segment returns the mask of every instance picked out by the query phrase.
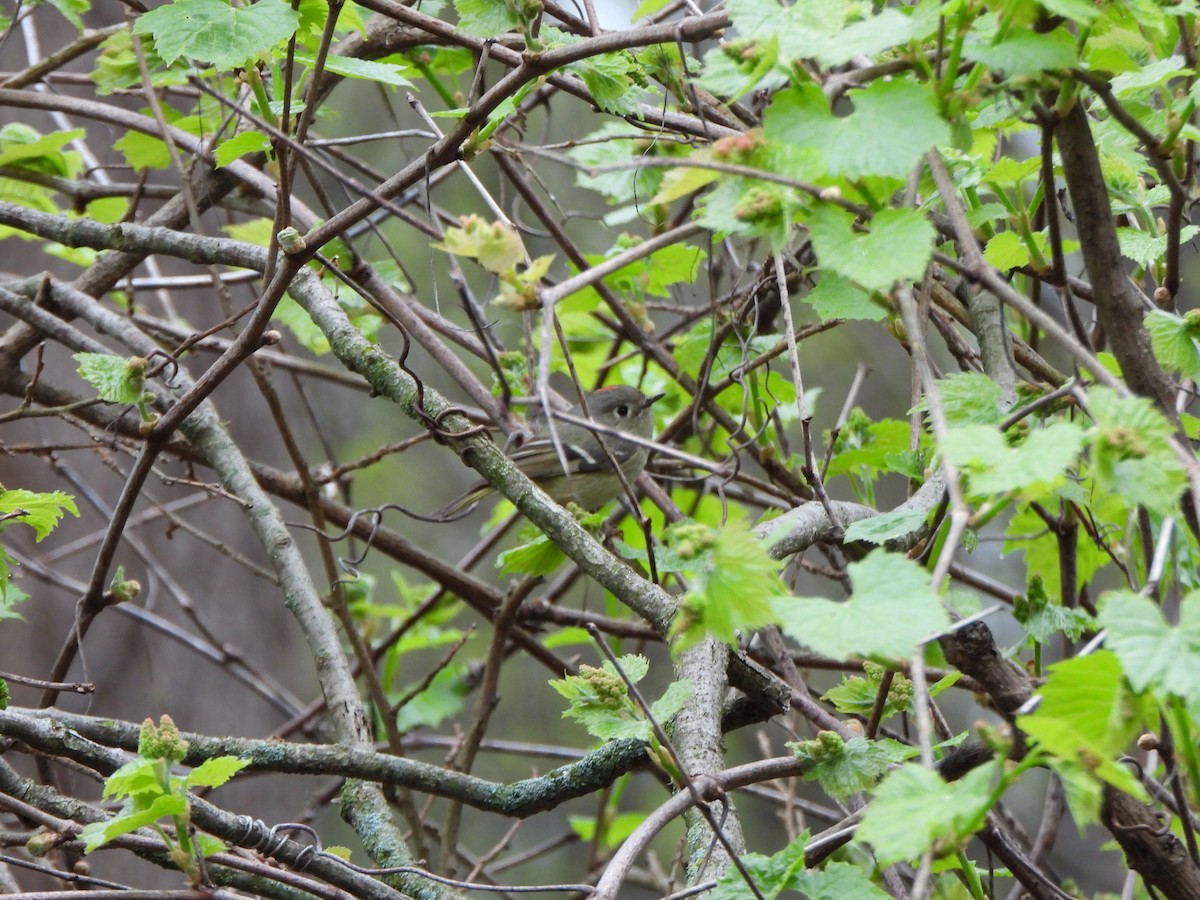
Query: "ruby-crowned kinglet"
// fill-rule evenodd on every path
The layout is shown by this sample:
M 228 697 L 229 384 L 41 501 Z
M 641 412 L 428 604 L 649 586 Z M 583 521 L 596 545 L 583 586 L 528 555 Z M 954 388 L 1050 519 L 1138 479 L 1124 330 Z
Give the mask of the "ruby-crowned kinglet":
M 582 426 L 570 423 L 557 423 L 555 429 L 557 444 L 546 427 L 541 428 L 537 438 L 511 455 L 512 462 L 558 504 L 573 502 L 586 509 L 593 510 L 618 497 L 624 489 L 608 455 L 615 459 L 627 481 L 632 482 L 640 475 L 647 461 L 648 448 L 612 434 L 597 434 Z M 648 439 L 654 435 L 654 418 L 651 406 L 662 394 L 648 397 L 634 387 L 614 384 L 587 395 L 587 406 L 593 421 L 604 427 Z M 494 490 L 490 484 L 481 480 L 471 485 L 464 494 L 447 504 L 440 513 L 443 517 L 457 514 L 492 494 Z M 574 406 L 569 413 L 582 417 L 582 411 Z

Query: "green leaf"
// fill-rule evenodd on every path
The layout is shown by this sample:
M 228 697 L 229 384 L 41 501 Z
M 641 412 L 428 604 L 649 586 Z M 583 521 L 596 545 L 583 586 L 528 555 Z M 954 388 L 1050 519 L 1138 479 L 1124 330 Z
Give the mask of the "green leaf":
M 87 0 L 44 0 L 47 4 L 58 11 L 79 31 L 83 31 L 85 27 L 82 16 L 91 10 L 91 3 Z
M 635 113 L 645 92 L 639 84 L 641 70 L 633 58 L 627 53 L 597 54 L 573 65 L 569 68 L 581 77 L 599 108 L 615 115 L 629 115 Z
M 1153 511 L 1168 514 L 1174 511 L 1186 484 L 1186 473 L 1171 448 L 1174 430 L 1170 423 L 1145 397 L 1122 397 L 1107 388 L 1094 388 L 1089 392 L 1088 409 L 1096 423 L 1089 434 L 1092 450 L 1094 476 L 1098 490 L 1110 492 L 1122 498 L 1131 506 L 1140 504 Z
M 698 85 L 717 95 L 734 101 L 755 90 L 769 90 L 784 84 L 787 78 L 776 66 L 779 54 L 779 42 L 775 35 L 741 38 L 712 49 L 704 56 L 703 73 L 698 81 Z
M 611 662 L 605 661 L 602 668 L 580 665 L 579 674 L 548 682 L 552 688 L 567 700 L 569 705 L 562 717 L 577 720 L 595 737 L 604 740 L 631 738 L 650 741 L 654 728 L 629 694 L 627 685 Z M 671 685 L 660 699 L 650 706 L 657 720 L 662 726 L 685 705 L 691 690 L 690 682 L 679 682 Z M 617 662 L 631 683 L 636 684 L 644 678 L 649 668 L 648 659 L 637 655 L 624 655 Z
M 823 695 L 822 699 L 832 704 L 837 711 L 847 714 L 867 718 L 873 711 L 886 669 L 882 666 L 868 661 L 864 663 L 864 676 L 852 675 L 843 676 L 842 681 Z M 885 722 L 895 715 L 912 711 L 913 688 L 911 681 L 899 672 L 894 672 L 891 684 L 883 708 L 880 721 Z M 961 677 L 959 673 L 951 673 L 928 687 L 930 696 L 935 697 L 954 685 Z
M 818 869 L 796 871 L 792 881 L 795 889 L 812 900 L 889 900 L 892 896 L 872 882 L 870 874 L 862 867 L 844 862 L 833 861 Z
M 672 0 L 642 0 L 642 1 L 632 15 L 631 21 L 636 22 L 645 17 L 651 16 L 667 6 Z
M 170 152 L 165 142 L 159 137 L 128 129 L 121 138 L 114 142 L 113 147 L 121 152 L 130 166 L 138 170 L 150 168 L 165 169 L 173 165 Z M 164 105 L 163 110 L 167 123 L 192 135 L 200 135 L 204 126 L 198 115 L 182 116 Z
M 922 215 L 910 209 L 887 209 L 873 216 L 870 233 L 862 234 L 854 232 L 852 216 L 830 206 L 822 205 L 812 211 L 808 224 L 814 247 L 822 267 L 854 281 L 868 290 L 889 291 L 896 281 L 916 280 L 922 277 L 932 253 L 935 234 L 933 227 Z
M 506 574 L 522 574 L 532 576 L 541 576 L 553 572 L 565 562 L 566 556 L 559 547 L 544 534 L 535 530 L 532 534 L 528 528 L 523 535 L 529 538 L 526 542 L 512 549 L 500 553 L 496 561 L 496 566 Z
M 783 249 L 791 237 L 795 217 L 801 206 L 794 190 L 787 187 L 746 178 L 721 180 L 716 189 L 703 197 L 697 221 L 704 227 L 714 232 L 766 238 L 773 250 Z
M 34 529 L 36 541 L 40 542 L 56 527 L 65 511 L 78 518 L 80 514 L 72 496 L 61 492 L 37 493 L 22 489 L 5 489 L 0 485 L 0 516 L 4 521 L 0 526 L 0 532 L 6 524 L 17 521 Z
M 157 770 L 157 760 L 138 757 L 116 769 L 104 782 L 104 798 L 109 799 L 164 794 L 164 789 Z
M 1116 96 L 1125 99 L 1139 97 L 1166 85 L 1172 80 L 1185 74 L 1187 63 L 1183 56 L 1173 55 L 1157 61 L 1144 63 L 1135 70 L 1115 76 L 1109 85 Z
M 85 854 L 90 853 L 106 843 L 120 836 L 152 824 L 161 818 L 183 814 L 186 807 L 185 801 L 180 797 L 168 794 L 159 796 L 150 806 L 140 810 L 122 813 L 106 821 L 89 824 L 80 831 L 79 838 L 85 842 Z
M 483 37 L 491 38 L 518 29 L 520 21 L 512 5 L 504 0 L 455 0 L 454 6 L 460 16 L 459 29 L 468 34 Z
M 11 580 L 12 569 L 16 568 L 17 563 L 0 544 L 0 620 L 11 619 L 24 620 L 23 616 L 16 610 L 16 606 L 30 599 L 28 594 L 14 585 Z M 0 525 L 0 531 L 4 526 Z
M 940 452 L 969 476 L 972 495 L 978 496 L 1034 489 L 1044 489 L 1059 480 L 1076 461 L 1084 445 L 1084 431 L 1078 426 L 1068 421 L 1058 421 L 1042 429 L 1033 430 L 1019 446 L 1010 447 L 1002 433 L 996 428 L 982 425 L 970 425 L 949 429 L 938 444 Z
M 425 689 L 410 699 L 396 712 L 396 728 L 401 734 L 423 727 L 436 727 L 449 717 L 459 714 L 464 706 L 464 699 L 471 689 L 473 677 L 467 666 L 455 664 L 437 673 Z M 407 695 L 417 686 L 413 683 L 404 686 L 402 694 Z
M 271 146 L 268 137 L 261 132 L 252 130 L 243 132 L 219 144 L 215 150 L 215 156 L 218 166 L 225 166 L 246 154 L 266 151 Z
M 887 317 L 887 310 L 880 304 L 871 302 L 870 294 L 845 278 L 835 274 L 829 273 L 822 275 L 816 287 L 802 299 L 811 304 L 823 322 L 838 319 L 876 321 L 880 321 Z
M 804 849 L 810 836 L 807 831 L 769 858 L 761 854 L 748 853 L 738 858 L 764 900 L 771 900 L 793 885 L 795 878 L 804 871 Z M 705 896 L 705 900 L 745 900 L 752 896 L 738 867 L 730 866 L 718 881 L 717 887 Z
M 909 658 L 918 643 L 939 633 L 948 626 L 950 618 L 930 588 L 929 574 L 917 564 L 901 555 L 877 549 L 863 560 L 848 566 L 854 590 L 850 598 L 841 602 L 815 597 L 779 597 L 773 605 L 782 629 L 792 638 L 818 652 L 835 659 L 855 657 Z M 880 628 L 879 623 L 888 623 L 887 628 Z
M 211 835 L 201 832 L 197 832 L 194 836 L 194 841 L 199 850 L 202 857 L 207 858 L 215 854 L 227 850 L 227 845 L 223 841 Z
M 82 378 L 97 389 L 100 399 L 110 403 L 133 404 L 141 402 L 144 389 L 144 376 L 145 360 L 138 357 L 126 359 L 103 353 L 77 353 L 72 356 L 80 364 L 78 371 Z
M 1068 29 L 1055 29 L 1045 33 L 1019 28 L 1011 30 L 999 43 L 984 43 L 968 39 L 963 46 L 964 58 L 980 63 L 989 68 L 1003 71 L 1006 76 L 1036 75 L 1043 71 L 1069 69 L 1077 64 L 1075 38 Z
M 1173 627 L 1164 620 L 1162 610 L 1146 596 L 1128 591 L 1112 591 L 1103 596 L 1099 613 L 1099 623 L 1109 631 L 1105 646 L 1116 654 L 1131 685 L 1139 692 L 1151 689 L 1183 698 L 1190 704 L 1200 703 L 1200 592 L 1192 591 L 1180 602 L 1178 626 Z
M 105 39 L 91 75 L 98 94 L 106 96 L 125 89 L 136 89 L 142 87 L 142 77 L 137 58 L 132 48 L 132 34 L 123 28 Z M 155 49 L 153 39 L 148 36 L 141 36 L 140 42 L 152 85 L 156 87 L 165 87 L 186 84 L 189 66 L 186 60 L 168 68 Z
M 845 534 L 845 542 L 860 541 L 881 545 L 892 539 L 909 535 L 925 524 L 928 513 L 920 510 L 898 509 L 856 521 L 847 527 Z
M 898 45 L 929 37 L 937 28 L 940 2 L 924 2 L 908 9 L 886 7 L 876 15 L 850 24 L 832 34 L 818 49 L 816 58 L 827 66 L 841 66 L 858 56 L 873 56 Z
M 689 540 L 703 541 L 704 556 L 698 559 L 691 587 L 680 603 L 680 611 L 672 629 L 681 639 L 676 649 L 684 648 L 708 635 L 731 644 L 736 643 L 738 632 L 749 632 L 773 621 L 771 600 L 788 592 L 778 574 L 782 564 L 770 556 L 763 542 L 756 538 L 743 520 L 732 520 L 717 533 L 698 523 L 683 523 L 689 531 L 677 527 L 666 536 L 677 547 Z
M 237 773 L 249 765 L 250 761 L 231 756 L 214 757 L 205 761 L 191 771 L 185 778 L 188 788 L 207 787 L 218 787 L 224 784 Z
M 849 115 L 838 117 L 833 114 L 819 86 L 783 90 L 775 96 L 764 117 L 764 129 L 768 139 L 816 149 L 822 153 L 830 175 L 854 179 L 872 176 L 907 177 L 929 149 L 950 143 L 950 129 L 939 113 L 935 98 L 929 89 L 911 81 L 899 80 L 894 81 L 878 80 L 865 88 L 848 92 L 846 96 L 855 108 Z
M 226 69 L 247 63 L 293 36 L 300 18 L 289 4 L 280 0 L 261 0 L 249 6 L 234 7 L 220 0 L 176 0 L 172 4 L 155 9 L 140 16 L 134 24 L 134 33 L 152 35 L 159 54 L 168 65 L 181 57 L 188 57 Z
M 1110 651 L 1102 650 L 1085 657 L 1077 657 L 1051 665 L 1049 678 L 1040 691 L 1042 701 L 1034 713 L 1019 717 L 1018 724 L 1045 751 L 1083 768 L 1098 778 L 1139 797 L 1146 793 L 1128 768 L 1115 761 L 1141 729 L 1141 719 L 1133 697 L 1127 689 L 1118 657 Z
M 1200 336 L 1200 313 L 1191 309 L 1182 318 L 1160 310 L 1153 310 L 1145 318 L 1146 327 L 1150 333 L 1155 357 L 1164 368 L 1181 373 L 1185 378 L 1200 379 L 1200 345 L 1197 341 Z
M 845 742 L 833 732 L 822 732 L 816 739 L 789 745 L 799 760 L 811 762 L 811 767 L 805 768 L 804 781 L 819 781 L 823 789 L 836 800 L 844 801 L 853 794 L 869 790 L 895 764 L 911 758 L 919 752 L 917 748 L 889 739 L 871 741 L 864 737 L 855 737 Z
M 329 54 L 324 61 L 325 70 L 348 78 L 371 81 L 396 87 L 414 87 L 408 76 L 415 70 L 410 64 L 398 62 L 386 62 Z M 315 57 L 297 54 L 296 61 L 310 67 L 315 65 Z
M 1164 257 L 1168 246 L 1169 236 L 1165 234 L 1154 234 L 1136 228 L 1120 227 L 1117 232 L 1122 254 L 1139 265 L 1144 267 Z M 1200 227 L 1189 225 L 1180 228 L 1179 240 L 1181 244 L 1186 244 L 1200 231 Z
M 429 245 L 455 255 L 476 259 L 487 270 L 496 274 L 510 272 L 520 263 L 527 262 L 528 256 L 520 236 L 516 230 L 501 222 L 488 223 L 477 215 L 463 216 L 461 227 L 453 227 L 445 230 L 442 241 Z
M 842 429 L 835 445 L 835 454 L 829 466 L 829 476 L 852 474 L 862 477 L 869 477 L 884 471 L 893 471 L 897 462 L 909 454 L 910 427 L 908 423 L 895 419 L 885 419 L 878 422 L 869 422 L 860 409 L 852 411 L 849 427 Z M 856 420 L 865 424 L 855 424 Z
M 650 201 L 651 205 L 667 204 L 701 189 L 722 177 L 719 171 L 698 166 L 682 166 L 667 170 L 658 191 Z M 691 158 L 698 161 L 712 158 L 710 150 L 701 150 L 694 153 Z
M 1053 14 L 1059 15 L 1082 25 L 1089 25 L 1099 16 L 1100 12 L 1096 5 L 1090 0 L 1039 0 L 1040 5 Z
M 671 287 L 683 283 L 689 284 L 695 281 L 701 265 L 706 257 L 706 252 L 686 244 L 673 244 L 656 251 L 652 254 L 627 265 L 605 277 L 604 283 L 614 289 L 640 300 L 648 296 L 671 297 Z M 606 254 L 588 254 L 584 257 L 592 266 L 637 246 L 643 242 L 643 238 L 623 233 L 611 249 Z M 598 295 L 594 304 L 599 305 Z
M 692 690 L 691 682 L 685 680 L 672 682 L 661 697 L 651 704 L 650 710 L 655 720 L 661 724 L 671 721 L 686 705 L 691 696 Z
M 1085 610 L 1066 608 L 1050 599 L 1039 576 L 1031 580 L 1027 596 L 1018 597 L 1013 607 L 1013 617 L 1024 626 L 1031 640 L 1044 644 L 1056 635 L 1063 634 L 1072 640 L 1078 640 L 1085 631 L 1096 628 L 1096 623 Z
M 1022 241 L 1019 235 L 1013 231 L 1004 231 L 998 233 L 988 240 L 984 255 L 985 261 L 991 266 L 1003 272 L 1027 265 L 1031 258 L 1028 249 Z
M 947 783 L 935 772 L 918 764 L 908 764 L 895 771 L 880 785 L 867 809 L 856 837 L 873 845 L 879 864 L 886 865 L 915 859 L 941 839 L 962 843 L 981 827 L 987 811 L 993 803 L 991 783 L 1001 769 L 998 762 L 989 762 L 955 782 Z
M 1022 505 L 1014 514 L 1006 531 L 1006 542 L 1002 547 L 1004 555 L 1020 550 L 1024 555 L 1028 582 L 1039 579 L 1049 597 L 1056 600 L 1061 599 L 1058 538 L 1046 529 L 1045 523 L 1029 505 Z M 1107 553 L 1091 541 L 1082 539 L 1078 543 L 1076 566 L 1077 572 L 1075 590 L 1079 589 L 1093 578 L 1095 574 L 1109 562 Z M 1109 495 L 1097 498 L 1098 502 L 1092 505 L 1091 512 L 1104 525 L 1109 540 L 1120 540 L 1123 528 L 1108 517 L 1110 512 L 1119 508 L 1121 521 L 1125 519 L 1124 508 L 1119 499 Z
M 832 704 L 837 711 L 853 716 L 869 717 L 875 705 L 887 669 L 877 663 L 865 662 L 863 675 L 844 675 L 840 683 L 822 695 L 822 699 Z M 913 683 L 898 671 L 893 677 L 883 708 L 880 721 L 885 722 L 895 715 L 912 710 Z
M 74 177 L 81 169 L 81 159 L 78 153 L 63 151 L 64 147 L 74 140 L 84 137 L 86 133 L 82 128 L 43 135 L 23 124 L 13 123 L 0 128 L 0 165 L 12 166 L 37 172 L 65 177 Z
M 625 203 L 633 201 L 644 203 L 654 197 L 664 177 L 664 169 L 656 167 L 649 168 L 633 166 L 612 171 L 589 173 L 589 168 L 634 162 L 644 154 L 652 154 L 657 147 L 630 125 L 622 121 L 608 123 L 579 141 L 579 145 L 569 150 L 567 154 L 581 166 L 576 178 L 578 184 L 607 196 L 611 203 Z
M 986 375 L 976 372 L 965 372 L 937 380 L 938 393 L 948 425 L 952 426 L 977 425 L 999 425 L 1007 415 L 1001 406 L 1003 391 L 999 385 Z M 929 406 L 923 399 L 916 408 L 924 410 Z

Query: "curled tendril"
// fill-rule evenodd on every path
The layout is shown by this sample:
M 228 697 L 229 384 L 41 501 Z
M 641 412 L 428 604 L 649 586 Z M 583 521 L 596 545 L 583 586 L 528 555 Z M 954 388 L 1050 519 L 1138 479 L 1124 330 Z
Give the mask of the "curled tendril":
M 1170 817 L 1162 811 L 1153 811 L 1153 815 L 1161 824 L 1156 828 L 1148 824 L 1143 823 L 1125 824 L 1115 820 L 1110 821 L 1110 828 L 1115 831 L 1130 833 L 1142 831 L 1147 831 L 1155 837 L 1164 837 L 1171 832 Z
M 162 383 L 169 388 L 175 388 L 180 387 L 175 380 L 179 370 L 178 360 L 161 349 L 156 349 L 145 357 L 148 362 L 157 359 L 162 359 L 158 365 L 150 368 L 146 375 L 147 379 L 161 376 Z M 171 375 L 165 376 L 161 374 L 169 370 Z

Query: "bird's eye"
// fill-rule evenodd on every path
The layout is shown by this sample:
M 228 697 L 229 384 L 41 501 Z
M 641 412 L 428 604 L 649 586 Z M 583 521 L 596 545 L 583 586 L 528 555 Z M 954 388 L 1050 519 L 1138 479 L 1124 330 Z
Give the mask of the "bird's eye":
M 629 407 L 623 404 L 616 407 L 615 411 L 618 416 L 623 418 L 629 415 Z

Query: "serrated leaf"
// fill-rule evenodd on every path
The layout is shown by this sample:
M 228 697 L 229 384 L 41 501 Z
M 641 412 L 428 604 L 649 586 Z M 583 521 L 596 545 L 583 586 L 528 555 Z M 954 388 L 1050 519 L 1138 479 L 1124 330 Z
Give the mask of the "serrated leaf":
M 949 616 L 931 590 L 928 573 L 917 564 L 898 554 L 875 550 L 863 560 L 848 567 L 854 590 L 850 598 L 841 602 L 815 597 L 787 597 L 777 599 L 773 604 L 781 629 L 794 639 L 817 652 L 835 659 L 845 659 L 853 657 L 909 658 L 917 644 L 948 627 Z M 889 623 L 887 628 L 878 628 L 880 621 Z
M 798 874 L 804 871 L 804 848 L 809 836 L 808 831 L 770 857 L 754 853 L 743 854 L 739 859 L 742 868 L 752 880 L 758 893 L 766 900 L 771 900 L 790 887 Z M 752 896 L 738 867 L 730 866 L 718 881 L 716 888 L 706 895 L 706 900 L 746 900 L 747 896 Z
M 460 16 L 459 29 L 468 34 L 483 37 L 492 38 L 518 28 L 520 21 L 512 5 L 501 0 L 455 0 L 454 6 Z
M 528 255 L 518 232 L 502 222 L 487 223 L 479 217 L 472 215 L 463 218 L 461 227 L 454 227 L 444 230 L 442 241 L 430 245 L 435 248 L 457 255 L 475 259 L 487 270 L 497 274 L 511 272 L 518 264 L 528 260 Z
M 1188 63 L 1181 55 L 1173 55 L 1157 61 L 1145 62 L 1133 71 L 1117 75 L 1111 81 L 1110 85 L 1113 92 L 1117 97 L 1128 99 L 1162 87 L 1175 77 L 1183 75 Z
M 815 288 L 803 299 L 813 307 L 823 322 L 838 319 L 874 321 L 880 321 L 887 317 L 887 311 L 882 305 L 872 302 L 869 293 L 847 279 L 835 274 L 827 273 L 821 277 Z
M 85 27 L 82 16 L 91 10 L 91 3 L 87 0 L 44 0 L 48 5 L 57 10 L 79 31 L 83 31 Z
M 792 745 L 798 759 L 812 762 L 803 775 L 806 781 L 819 781 L 823 789 L 836 800 L 844 801 L 853 794 L 868 790 L 895 764 L 911 758 L 919 752 L 917 748 L 888 739 L 870 741 L 864 737 L 855 737 L 843 742 L 834 742 L 820 738 Z
M 880 80 L 863 89 L 847 92 L 847 98 L 855 107 L 847 116 L 835 116 L 820 88 L 816 86 L 782 91 L 775 96 L 764 117 L 764 128 L 767 139 L 816 149 L 822 153 L 830 175 L 854 179 L 870 176 L 884 176 L 905 179 L 930 148 L 950 143 L 950 129 L 939 113 L 935 98 L 929 89 L 913 82 Z
M 325 58 L 324 68 L 328 71 L 348 78 L 371 81 L 396 87 L 414 87 L 407 76 L 414 70 L 410 65 L 393 62 L 385 62 L 331 54 Z M 297 54 L 295 60 L 310 67 L 315 64 L 315 57 Z
M 395 717 L 397 730 L 404 733 L 423 727 L 436 727 L 449 717 L 457 715 L 464 707 L 464 699 L 472 688 L 467 665 L 452 665 L 438 672 L 424 690 L 407 701 L 396 713 Z M 413 683 L 404 685 L 396 696 L 408 695 L 417 685 Z
M 890 540 L 911 534 L 923 526 L 928 516 L 927 512 L 919 510 L 896 509 L 878 515 L 856 521 L 846 528 L 844 540 L 847 542 L 860 541 L 881 545 Z
M 632 167 L 603 172 L 590 173 L 589 168 L 633 162 L 653 147 L 634 129 L 623 121 L 608 123 L 590 134 L 567 154 L 581 166 L 576 178 L 578 185 L 604 194 L 612 203 L 645 202 L 655 195 L 666 171 L 659 167 Z
M 984 260 L 991 266 L 1003 272 L 1027 265 L 1030 261 L 1030 255 L 1028 250 L 1017 233 L 1012 231 L 1004 231 L 998 233 L 988 240 L 984 254 Z
M 60 492 L 39 493 L 21 489 L 4 489 L 0 486 L 0 516 L 4 516 L 7 523 L 18 522 L 34 529 L 36 541 L 40 542 L 57 526 L 64 513 L 68 513 L 77 518 L 80 514 L 72 496 Z M 24 515 L 14 516 L 18 511 L 23 511 Z
M 680 639 L 676 646 L 678 651 L 708 635 L 731 644 L 736 642 L 738 633 L 750 631 L 772 622 L 771 599 L 787 592 L 779 576 L 780 563 L 769 555 L 763 542 L 758 540 L 742 520 L 732 520 L 712 538 L 703 561 L 698 558 L 691 588 L 680 603 L 680 613 L 672 628 Z
M 79 171 L 81 160 L 78 153 L 61 149 L 73 141 L 87 135 L 84 129 L 56 132 L 44 135 L 20 123 L 11 123 L 0 130 L 0 165 L 11 166 L 63 177 L 74 177 Z
M 819 47 L 816 58 L 827 66 L 841 66 L 859 56 L 873 56 L 898 45 L 929 37 L 937 29 L 939 4 L 935 2 L 923 2 L 907 9 L 886 6 L 875 15 L 850 24 L 836 31 Z
M 1043 71 L 1069 69 L 1077 64 L 1074 36 L 1066 29 L 1054 29 L 1045 33 L 1024 29 L 1013 29 L 999 43 L 986 43 L 968 40 L 963 47 L 964 57 L 993 69 L 1003 71 L 1006 76 L 1036 75 Z
M 1031 640 L 1044 644 L 1056 635 L 1063 634 L 1072 640 L 1078 640 L 1085 631 L 1096 628 L 1096 621 L 1084 610 L 1067 608 L 1050 600 L 1039 578 L 1033 578 L 1027 596 L 1017 598 L 1013 608 L 1013 617 L 1024 626 Z
M 239 134 L 219 144 L 215 150 L 215 158 L 218 166 L 225 166 L 246 154 L 266 151 L 271 146 L 268 137 L 262 132 L 251 130 Z
M 976 496 L 1032 489 L 1044 489 L 1059 480 L 1077 460 L 1084 444 L 1084 431 L 1072 422 L 1057 421 L 1043 429 L 1034 430 L 1016 447 L 1009 446 L 1003 434 L 993 426 L 971 425 L 949 429 L 938 443 L 939 452 L 969 475 L 971 492 Z
M 1139 265 L 1144 267 L 1164 257 L 1168 246 L 1168 235 L 1164 234 L 1160 235 L 1134 228 L 1120 227 L 1117 232 L 1122 254 Z M 1180 229 L 1179 240 L 1180 244 L 1187 244 L 1200 230 L 1200 226 L 1186 225 Z
M 948 425 L 952 427 L 971 425 L 999 425 L 1007 415 L 1002 408 L 1003 390 L 998 384 L 984 374 L 976 372 L 966 372 L 939 379 L 937 383 L 938 393 Z M 915 407 L 923 410 L 929 407 L 924 400 Z
M 299 15 L 283 0 L 261 0 L 249 6 L 234 7 L 220 0 L 177 0 L 170 4 L 142 14 L 133 25 L 135 34 L 152 34 L 158 54 L 168 65 L 182 56 L 209 63 L 222 70 L 245 64 L 291 37 L 299 24 Z
M 1093 388 L 1089 393 L 1088 409 L 1097 423 L 1089 434 L 1093 461 L 1092 470 L 1098 489 L 1112 492 L 1131 505 L 1142 505 L 1151 510 L 1167 514 L 1173 511 L 1186 485 L 1186 474 L 1171 448 L 1174 430 L 1166 418 L 1156 410 L 1148 399 L 1140 397 L 1122 397 L 1107 388 Z
M 1018 724 L 1042 749 L 1071 763 L 1080 765 L 1094 776 L 1141 798 L 1145 792 L 1128 768 L 1115 761 L 1142 727 L 1135 701 L 1125 684 L 1122 668 L 1115 654 L 1105 649 L 1087 656 L 1064 660 L 1049 667 L 1049 677 L 1040 690 L 1041 702 L 1034 713 L 1018 717 Z
M 1139 692 L 1151 688 L 1183 698 L 1191 704 L 1200 701 L 1200 592 L 1192 591 L 1180 603 L 1178 624 L 1173 627 L 1164 620 L 1162 612 L 1148 597 L 1128 591 L 1115 591 L 1103 595 L 1098 622 L 1109 631 L 1105 646 L 1115 653 L 1131 685 Z
M 522 574 L 536 577 L 552 573 L 566 561 L 565 555 L 557 545 L 542 533 L 515 548 L 503 552 L 497 557 L 496 565 L 504 574 Z
M 644 92 L 635 79 L 639 70 L 633 58 L 625 53 L 597 54 L 569 67 L 581 77 L 599 108 L 614 115 L 629 115 L 637 110 Z
M 144 383 L 141 374 L 141 367 L 131 368 L 130 361 L 110 354 L 100 353 L 77 353 L 72 356 L 80 364 L 78 371 L 81 377 L 96 389 L 100 398 L 106 402 L 124 404 L 133 404 L 141 401 L 144 388 Z
M 1145 324 L 1150 334 L 1155 357 L 1164 368 L 1179 372 L 1186 377 L 1194 379 L 1200 378 L 1200 317 L 1193 310 L 1185 317 L 1175 316 L 1160 310 L 1153 310 L 1145 317 Z
M 858 838 L 871 844 L 881 866 L 916 859 L 941 838 L 961 844 L 982 826 L 984 817 L 993 800 L 991 783 L 999 771 L 999 763 L 989 762 L 955 782 L 947 783 L 934 771 L 917 764 L 907 764 L 894 772 L 877 788 L 857 834 Z
M 692 693 L 691 681 L 683 680 L 672 682 L 664 693 L 658 700 L 651 704 L 651 712 L 655 720 L 661 725 L 666 725 L 684 708 Z
M 149 825 L 164 817 L 183 814 L 186 802 L 180 797 L 168 794 L 158 796 L 147 808 L 127 813 L 123 812 L 108 820 L 87 825 L 80 833 L 79 838 L 85 842 L 85 853 L 90 853 L 104 844 L 120 836 Z
M 920 213 L 907 209 L 891 209 L 882 211 L 873 217 L 867 234 L 855 233 L 850 216 L 829 206 L 818 206 L 812 213 L 807 224 L 822 268 L 839 274 L 857 283 L 868 290 L 887 291 L 898 281 L 916 280 L 922 277 L 932 253 L 935 233 L 932 225 Z
M 191 770 L 186 779 L 188 788 L 207 787 L 218 787 L 229 781 L 235 774 L 248 766 L 251 761 L 231 756 L 222 756 L 207 760 Z

